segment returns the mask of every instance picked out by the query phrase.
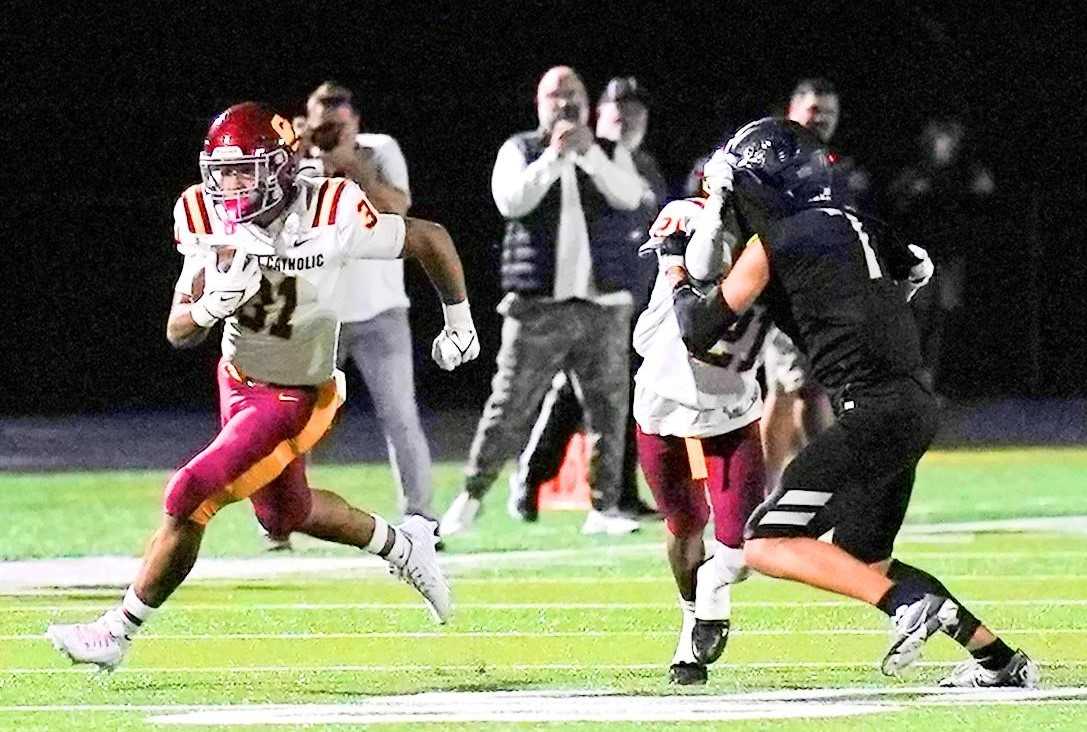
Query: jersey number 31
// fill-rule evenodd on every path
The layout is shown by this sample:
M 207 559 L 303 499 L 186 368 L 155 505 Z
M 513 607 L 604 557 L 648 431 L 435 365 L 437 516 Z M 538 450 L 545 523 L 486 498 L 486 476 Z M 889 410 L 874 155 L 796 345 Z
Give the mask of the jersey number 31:
M 255 332 L 266 332 L 273 336 L 289 340 L 292 332 L 290 321 L 297 304 L 297 279 L 293 277 L 286 277 L 276 284 L 264 277 L 261 282 L 259 293 L 245 305 L 238 315 L 238 320 L 241 325 Z

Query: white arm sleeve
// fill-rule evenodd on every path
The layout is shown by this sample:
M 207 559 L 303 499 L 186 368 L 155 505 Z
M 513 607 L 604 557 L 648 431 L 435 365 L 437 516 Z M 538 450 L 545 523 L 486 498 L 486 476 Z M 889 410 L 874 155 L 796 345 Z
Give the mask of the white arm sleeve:
M 695 230 L 688 244 L 685 255 L 685 266 L 692 277 L 702 280 L 715 280 L 731 268 L 731 248 L 735 238 L 727 231 L 722 220 L 723 197 L 712 195 L 706 200 L 704 209 L 694 223 Z
M 525 158 L 513 139 L 506 141 L 499 150 L 492 176 L 492 195 L 499 211 L 505 218 L 520 218 L 535 209 L 549 189 L 558 180 L 563 162 L 549 147 L 533 164 L 526 164 Z
M 609 159 L 600 146 L 594 143 L 587 153 L 575 157 L 577 165 L 589 175 L 598 189 L 612 207 L 621 210 L 634 210 L 639 206 L 648 187 L 646 181 L 633 169 L 628 169 Z

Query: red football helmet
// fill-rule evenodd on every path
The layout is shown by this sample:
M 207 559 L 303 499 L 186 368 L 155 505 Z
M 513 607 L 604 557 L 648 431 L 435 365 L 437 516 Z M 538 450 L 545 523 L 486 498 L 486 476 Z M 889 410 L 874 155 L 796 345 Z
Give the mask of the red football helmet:
M 289 121 L 264 104 L 245 102 L 230 107 L 215 119 L 208 130 L 200 158 L 200 166 L 204 190 L 226 221 L 238 223 L 249 221 L 272 208 L 284 199 L 291 187 L 296 168 L 299 142 Z

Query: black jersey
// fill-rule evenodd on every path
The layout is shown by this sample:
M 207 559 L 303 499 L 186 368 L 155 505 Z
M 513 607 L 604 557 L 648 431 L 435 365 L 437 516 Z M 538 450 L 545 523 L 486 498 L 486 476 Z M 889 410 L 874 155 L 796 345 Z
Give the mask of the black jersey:
M 833 208 L 811 208 L 764 224 L 758 228 L 769 259 L 771 277 L 763 298 L 773 320 L 811 360 L 815 377 L 825 387 L 833 391 L 849 384 L 878 383 L 913 375 L 922 367 L 918 333 L 903 291 L 896 281 L 902 264 L 876 240 L 875 235 L 855 214 Z

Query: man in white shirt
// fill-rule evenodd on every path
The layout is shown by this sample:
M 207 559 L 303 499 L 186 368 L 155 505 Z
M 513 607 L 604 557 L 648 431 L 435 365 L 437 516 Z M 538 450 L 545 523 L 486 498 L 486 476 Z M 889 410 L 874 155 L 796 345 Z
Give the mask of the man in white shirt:
M 632 244 L 641 242 L 667 196 L 667 185 L 655 159 L 642 145 L 648 129 L 649 109 L 645 88 L 632 76 L 620 76 L 610 79 L 599 100 L 596 111 L 596 136 L 623 145 L 631 154 L 636 169 L 648 185 L 637 214 L 616 222 L 624 227 L 612 236 L 629 235 Z M 555 477 L 561 468 L 569 438 L 583 428 L 582 410 L 566 373 L 559 373 L 545 398 L 527 444 L 509 481 L 510 496 L 507 505 L 511 516 L 524 521 L 537 521 L 538 492 L 541 484 Z M 619 509 L 625 514 L 634 519 L 660 518 L 660 514 L 644 502 L 639 495 L 637 472 L 638 462 L 634 422 L 632 416 L 628 421 Z M 645 309 L 657 274 L 656 263 L 648 258 L 638 257 L 632 246 L 628 251 L 629 284 L 634 294 L 634 318 Z M 641 363 L 640 356 L 632 351 L 630 365 L 631 379 Z
M 557 66 L 544 73 L 537 90 L 538 129 L 513 135 L 499 150 L 492 177 L 492 193 L 497 207 L 507 221 L 501 260 L 503 290 L 507 293 L 498 308 L 504 319 L 496 376 L 471 448 L 464 489 L 442 518 L 441 532 L 448 536 L 472 526 L 482 499 L 505 462 L 522 447 L 541 400 L 557 371 L 567 371 L 583 408 L 593 449 L 589 475 L 593 506 L 582 532 L 622 534 L 637 530 L 638 523 L 618 513 L 629 389 L 628 370 L 632 298 L 627 283 L 630 240 L 614 241 L 608 233 L 624 229 L 615 222 L 637 211 L 649 186 L 637 172 L 629 150 L 608 140 L 596 139 L 588 125 L 588 98 L 583 82 L 571 67 Z
M 387 261 L 357 261 L 348 264 L 336 290 L 337 311 L 342 323 L 337 356 L 341 367 L 351 358 L 364 380 L 386 438 L 392 468 L 400 493 L 400 507 L 405 515 L 433 516 L 431 454 L 422 428 L 415 396 L 411 336 L 408 315 L 409 299 L 405 291 L 403 260 Z M 352 91 L 331 80 L 317 87 L 307 100 L 306 140 L 313 145 L 313 159 L 327 175 L 342 175 L 356 181 L 381 213 L 406 214 L 411 204 L 407 164 L 395 139 L 387 134 L 360 133 L 360 116 L 353 104 Z

